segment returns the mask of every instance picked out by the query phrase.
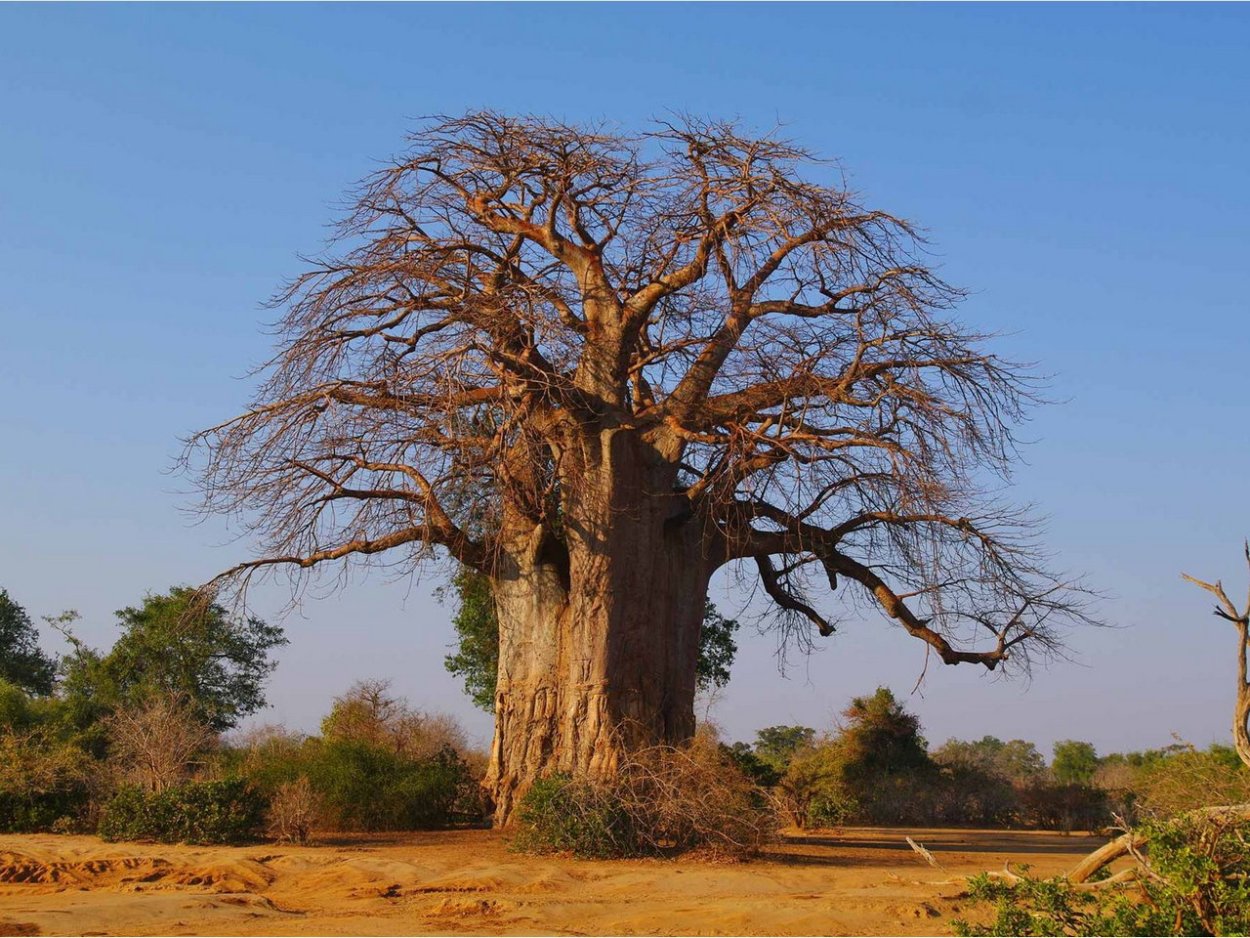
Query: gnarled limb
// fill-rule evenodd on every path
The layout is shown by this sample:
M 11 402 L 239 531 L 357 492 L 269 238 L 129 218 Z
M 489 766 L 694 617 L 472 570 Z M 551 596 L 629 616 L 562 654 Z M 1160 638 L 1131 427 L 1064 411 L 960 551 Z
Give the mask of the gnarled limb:
M 1238 673 L 1233 722 L 1233 737 L 1236 750 L 1243 763 L 1250 767 L 1250 678 L 1247 659 L 1250 648 L 1250 596 L 1248 596 L 1244 608 L 1239 610 L 1226 593 L 1221 581 L 1211 583 L 1200 580 L 1187 574 L 1182 574 L 1183 578 L 1215 596 L 1218 603 L 1213 611 L 1216 616 L 1232 623 L 1236 627 L 1238 638 Z M 1250 568 L 1250 539 L 1242 545 L 1247 567 Z

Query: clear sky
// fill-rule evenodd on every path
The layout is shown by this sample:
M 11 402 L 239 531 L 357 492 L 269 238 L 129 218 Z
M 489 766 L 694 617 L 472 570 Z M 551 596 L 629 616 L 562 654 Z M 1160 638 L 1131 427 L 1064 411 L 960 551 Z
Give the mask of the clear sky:
M 1246 369 L 1250 354 L 1250 8 L 1234 5 L 706 5 L 518 6 L 0 6 L 0 583 L 35 616 L 76 607 L 86 639 L 103 646 L 114 637 L 112 612 L 150 591 L 203 580 L 249 554 L 219 522 L 193 526 L 182 513 L 188 482 L 168 473 L 182 436 L 233 414 L 250 396 L 245 371 L 268 355 L 262 301 L 320 245 L 349 185 L 400 149 L 405 129 L 420 115 L 485 107 L 636 126 L 671 109 L 739 118 L 764 131 L 782 122 L 793 139 L 842 161 L 863 200 L 927 227 L 949 280 L 972 291 L 961 316 L 977 327 L 1006 333 L 997 348 L 1052 375 L 1053 405 L 1036 412 L 1014 494 L 1041 507 L 1058 562 L 1109 595 L 1100 612 L 1117 628 L 1070 635 L 1072 661 L 1036 672 L 1031 682 L 1006 682 L 969 667 L 931 667 L 919 693 L 907 698 L 934 743 L 955 736 L 1091 739 L 1101 751 L 1169 744 L 1173 732 L 1200 744 L 1227 739 L 1234 684 L 1232 627 L 1210 616 L 1206 597 L 1178 579 L 1182 569 L 1243 588 L 1240 540 L 1250 533 Z M 436 581 L 390 583 L 375 575 L 305 605 L 284 621 L 290 636 L 264 718 L 311 730 L 332 696 L 360 677 L 387 677 L 417 705 L 455 712 L 483 739 L 490 730 L 441 665 L 452 636 L 448 609 L 430 597 Z M 923 667 L 923 646 L 868 615 L 779 677 L 771 637 L 745 634 L 731 683 L 712 713 L 734 739 L 776 722 L 827 726 L 850 697 L 886 683 L 905 696 Z M 276 617 L 285 596 L 274 588 L 254 596 L 259 614 Z M 736 597 L 718 584 L 713 598 L 734 614 Z

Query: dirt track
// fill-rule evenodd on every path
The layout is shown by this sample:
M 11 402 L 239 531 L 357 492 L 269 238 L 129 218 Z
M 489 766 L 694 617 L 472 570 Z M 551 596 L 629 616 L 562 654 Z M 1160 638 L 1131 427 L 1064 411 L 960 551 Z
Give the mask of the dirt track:
M 1086 836 L 966 830 L 891 830 L 856 828 L 834 834 L 786 837 L 762 860 L 745 865 L 690 861 L 592 861 L 523 857 L 509 852 L 501 835 L 487 831 L 456 831 L 386 837 L 330 838 L 318 846 L 217 848 L 104 843 L 90 836 L 0 836 L 0 935 L 69 934 L 197 935 L 410 934 L 703 934 L 947 934 L 949 918 L 964 914 L 959 876 L 1002 867 L 1005 861 L 1031 864 L 1040 875 L 1063 871 L 1103 840 Z M 932 851 L 943 868 L 929 868 L 904 842 L 908 833 Z

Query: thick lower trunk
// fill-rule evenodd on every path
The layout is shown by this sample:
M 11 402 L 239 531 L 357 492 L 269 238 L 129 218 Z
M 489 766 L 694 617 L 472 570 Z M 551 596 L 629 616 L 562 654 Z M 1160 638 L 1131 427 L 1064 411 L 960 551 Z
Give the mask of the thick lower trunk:
M 616 772 L 623 754 L 652 744 L 681 742 L 693 736 L 699 636 L 711 567 L 704 557 L 698 529 L 684 520 L 671 518 L 672 489 L 656 498 L 636 497 L 623 510 L 609 487 L 600 501 L 609 511 L 566 516 L 564 534 L 557 538 L 539 526 L 511 542 L 493 578 L 500 633 L 500 657 L 496 696 L 496 728 L 485 785 L 494 799 L 496 824 L 510 822 L 519 799 L 535 780 L 557 772 L 602 779 Z M 644 492 L 644 484 L 636 481 L 625 491 Z

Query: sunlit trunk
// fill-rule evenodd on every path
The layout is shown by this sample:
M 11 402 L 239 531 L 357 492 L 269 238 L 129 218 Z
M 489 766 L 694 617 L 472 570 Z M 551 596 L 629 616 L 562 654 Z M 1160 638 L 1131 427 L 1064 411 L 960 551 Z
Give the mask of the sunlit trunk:
M 697 523 L 675 513 L 671 477 L 665 471 L 648 471 L 648 451 L 635 440 L 604 432 L 591 456 L 579 464 L 577 478 L 567 481 L 562 535 L 532 526 L 526 535 L 511 537 L 493 578 L 500 633 L 500 659 L 496 697 L 496 727 L 486 785 L 495 802 L 497 824 L 510 821 L 519 799 L 534 780 L 557 772 L 602 779 L 616 772 L 623 753 L 657 743 L 686 741 L 693 733 L 699 634 L 710 572 Z

